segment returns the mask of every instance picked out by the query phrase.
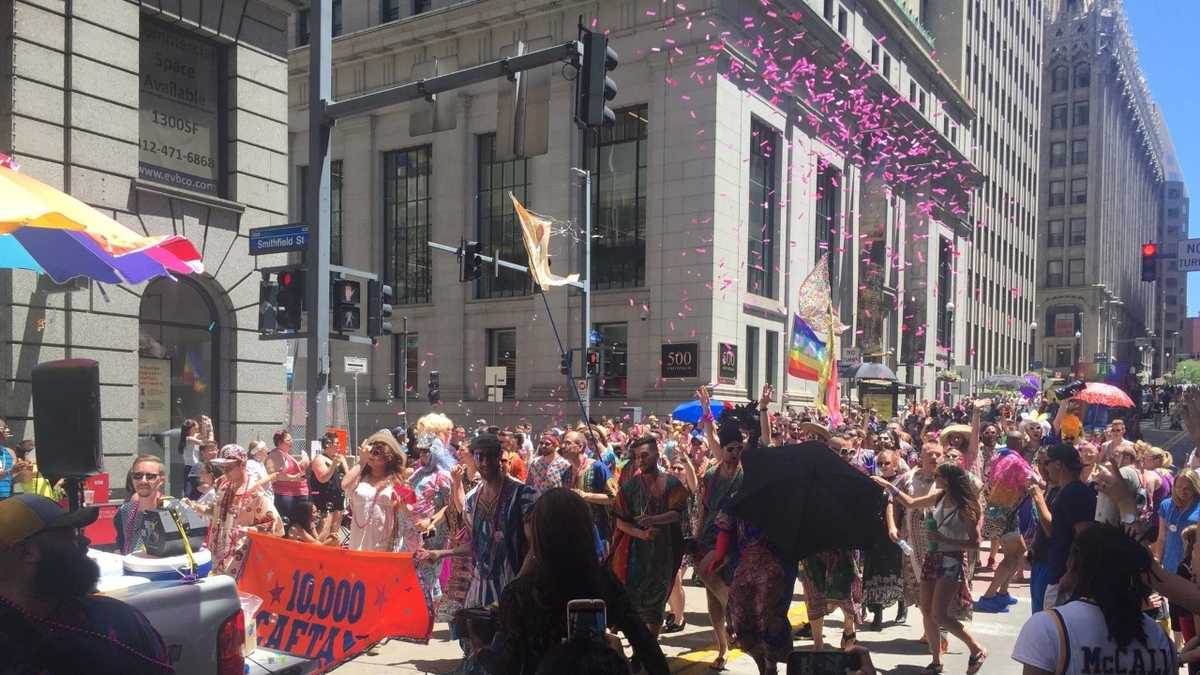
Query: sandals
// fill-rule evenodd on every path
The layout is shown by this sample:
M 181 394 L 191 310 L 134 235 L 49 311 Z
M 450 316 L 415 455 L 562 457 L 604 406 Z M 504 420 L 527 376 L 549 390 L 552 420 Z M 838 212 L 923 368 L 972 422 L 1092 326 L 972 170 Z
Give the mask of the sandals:
M 968 662 L 967 675 L 973 675 L 980 670 L 987 658 L 988 654 L 986 651 L 981 651 L 970 656 Z
M 845 649 L 854 645 L 857 643 L 856 636 L 856 632 L 843 632 L 842 636 L 841 647 Z
M 665 623 L 661 633 L 666 634 L 677 633 L 682 631 L 687 627 L 686 618 L 680 622 L 676 622 L 674 615 L 669 615 Z
M 939 663 L 930 663 L 921 671 L 923 675 L 940 675 L 943 671 L 943 664 Z
M 721 671 L 725 670 L 727 660 L 725 656 L 719 656 L 709 665 L 709 669 L 713 671 Z

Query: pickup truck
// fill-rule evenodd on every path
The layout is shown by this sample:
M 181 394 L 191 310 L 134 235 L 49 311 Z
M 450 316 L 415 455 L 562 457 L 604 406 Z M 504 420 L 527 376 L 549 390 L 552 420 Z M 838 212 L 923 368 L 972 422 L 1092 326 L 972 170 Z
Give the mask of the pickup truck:
M 170 657 L 178 675 L 308 675 L 316 670 L 315 662 L 248 644 L 252 634 L 248 633 L 235 581 L 229 576 L 210 576 L 193 583 L 181 580 L 153 581 L 103 573 L 107 569 L 112 570 L 111 557 L 108 565 L 101 565 L 102 575 L 99 585 L 100 592 L 123 601 L 141 611 L 160 634 L 167 646 Z M 94 558 L 113 555 L 92 553 Z

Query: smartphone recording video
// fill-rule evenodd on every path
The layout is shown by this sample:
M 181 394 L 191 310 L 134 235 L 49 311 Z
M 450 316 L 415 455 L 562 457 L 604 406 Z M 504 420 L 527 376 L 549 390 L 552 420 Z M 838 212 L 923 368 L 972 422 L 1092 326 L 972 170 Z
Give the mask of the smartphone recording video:
M 855 655 L 835 650 L 823 650 L 819 651 L 796 651 L 790 654 L 787 663 L 787 675 L 844 675 L 849 670 L 856 670 L 860 668 L 859 658 Z
M 576 599 L 569 602 L 567 608 L 567 635 L 568 639 L 578 636 L 588 636 L 598 639 L 603 639 L 606 632 L 607 622 L 605 601 L 600 599 Z

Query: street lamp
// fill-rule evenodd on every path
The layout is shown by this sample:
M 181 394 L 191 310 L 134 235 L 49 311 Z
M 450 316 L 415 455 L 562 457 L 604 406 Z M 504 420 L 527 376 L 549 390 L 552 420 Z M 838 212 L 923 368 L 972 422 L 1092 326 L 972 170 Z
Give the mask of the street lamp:
M 948 350 L 947 356 L 948 368 L 950 371 L 954 371 L 954 317 L 955 305 L 952 301 L 948 301 L 945 306 L 947 326 L 946 327 L 946 339 Z M 950 387 L 947 387 L 947 402 L 952 402 L 952 396 L 949 392 Z
M 1083 334 L 1077 330 L 1074 335 L 1075 339 L 1075 348 L 1076 352 L 1075 365 L 1076 377 L 1080 376 L 1082 353 L 1081 339 Z
M 1029 326 L 1030 330 L 1029 359 L 1029 366 L 1030 370 L 1034 370 L 1036 359 L 1036 334 L 1038 327 L 1037 321 L 1032 321 Z

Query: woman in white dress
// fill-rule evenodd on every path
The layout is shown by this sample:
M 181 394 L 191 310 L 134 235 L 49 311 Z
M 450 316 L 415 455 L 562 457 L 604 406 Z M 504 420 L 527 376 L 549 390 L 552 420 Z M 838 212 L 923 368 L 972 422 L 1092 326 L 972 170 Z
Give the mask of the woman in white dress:
M 360 449 L 359 463 L 345 475 L 342 484 L 348 498 L 351 515 L 349 546 L 351 550 L 374 551 L 419 551 L 421 540 L 413 525 L 411 507 L 415 500 L 414 493 L 403 483 L 404 455 L 394 437 L 388 431 L 380 431 L 369 437 Z

